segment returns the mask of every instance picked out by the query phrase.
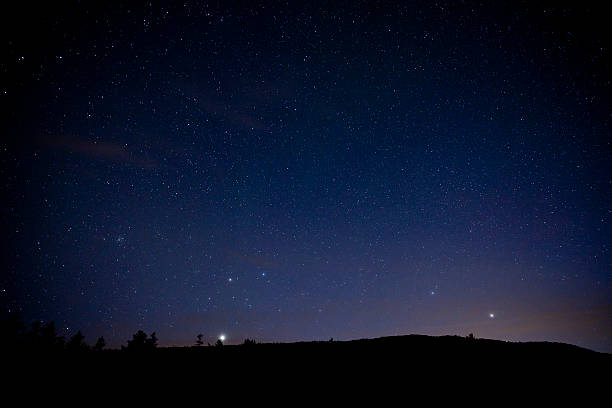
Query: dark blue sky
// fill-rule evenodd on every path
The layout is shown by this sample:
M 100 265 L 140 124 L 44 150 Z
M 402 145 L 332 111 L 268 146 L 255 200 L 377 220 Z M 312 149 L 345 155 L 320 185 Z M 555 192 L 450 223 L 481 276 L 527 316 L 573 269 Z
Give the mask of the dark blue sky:
M 334 2 L 330 5 L 270 2 L 243 7 L 192 1 L 94 5 L 72 1 L 32 11 L 27 5 L 4 16 L 2 67 L 3 133 L 1 150 L 3 254 L 1 298 L 4 313 L 20 312 L 25 320 L 54 320 L 68 336 L 80 328 L 90 342 L 102 334 L 113 347 L 124 343 L 135 330 L 156 331 L 163 345 L 191 344 L 199 332 L 211 343 L 223 332 L 231 343 L 248 337 L 263 341 L 360 338 L 409 333 L 474 335 L 501 339 L 563 341 L 612 353 L 612 258 L 610 252 L 612 203 L 610 34 L 599 8 L 564 8 L 537 2 L 425 2 L 403 6 L 387 2 Z

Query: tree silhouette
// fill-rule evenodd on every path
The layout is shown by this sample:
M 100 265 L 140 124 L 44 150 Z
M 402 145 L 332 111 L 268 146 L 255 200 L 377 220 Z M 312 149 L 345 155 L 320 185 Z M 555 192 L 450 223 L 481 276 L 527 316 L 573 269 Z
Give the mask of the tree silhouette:
M 219 338 L 215 344 L 216 347 L 223 347 L 223 343 Z
M 149 349 L 153 349 L 157 347 L 158 343 L 158 339 L 155 332 L 154 331 L 146 341 L 147 348 Z
M 102 337 L 103 336 L 99 337 L 96 343 L 93 348 L 94 351 L 102 351 L 106 345 L 104 338 Z
M 40 321 L 36 321 L 32 324 L 32 328 L 28 336 L 27 334 L 29 346 L 35 349 L 42 350 L 49 352 L 56 352 L 64 349 L 64 338 L 57 335 L 54 322 L 52 321 L 43 325 Z
M 0 348 L 7 350 L 16 347 L 22 347 L 26 334 L 26 329 L 18 313 L 9 313 L 7 317 L 2 319 L 0 329 Z
M 202 346 L 204 342 L 203 341 L 202 339 L 203 335 L 201 334 L 196 335 L 197 339 L 195 343 L 196 346 L 198 347 Z
M 132 339 L 133 340 L 128 340 L 127 347 L 128 350 L 133 351 L 140 351 L 146 349 L 146 345 L 147 335 L 144 331 L 138 329 L 137 333 L 133 334 Z
M 158 340 L 154 331 L 149 339 L 147 335 L 143 330 L 138 330 L 138 332 L 134 334 L 132 340 L 128 340 L 127 349 L 129 351 L 144 351 L 151 350 L 156 348 Z
M 74 335 L 70 339 L 66 344 L 66 350 L 72 352 L 80 352 L 88 350 L 89 346 L 84 342 L 84 336 L 80 330 Z
M 246 338 L 243 343 L 243 345 L 248 346 L 252 346 L 257 344 L 255 340 L 247 338 Z

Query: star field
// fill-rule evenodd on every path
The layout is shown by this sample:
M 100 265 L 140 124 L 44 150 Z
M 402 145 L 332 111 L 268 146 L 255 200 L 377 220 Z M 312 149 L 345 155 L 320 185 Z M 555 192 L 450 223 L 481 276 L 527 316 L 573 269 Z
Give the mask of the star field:
M 68 335 L 81 329 L 89 342 L 101 334 L 116 348 L 137 330 L 156 331 L 162 345 L 190 345 L 200 332 L 210 344 L 222 335 L 230 343 L 252 338 L 263 341 L 347 339 L 409 333 L 474 335 L 501 339 L 562 341 L 612 353 L 612 257 L 610 253 L 612 202 L 610 37 L 598 8 L 565 8 L 527 2 L 425 2 L 409 5 L 386 2 L 333 2 L 332 6 L 273 1 L 245 6 L 190 1 L 92 4 L 75 2 L 11 10 L 2 59 L 3 138 L 1 148 L 3 259 L 0 297 L 4 313 L 21 313 L 26 320 L 54 320 Z

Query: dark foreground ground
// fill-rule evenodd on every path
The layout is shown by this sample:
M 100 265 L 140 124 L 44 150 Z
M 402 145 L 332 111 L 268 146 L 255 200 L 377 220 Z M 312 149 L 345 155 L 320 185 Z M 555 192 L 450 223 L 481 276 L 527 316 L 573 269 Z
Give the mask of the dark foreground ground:
M 411 335 L 349 341 L 339 341 L 159 348 L 147 351 L 107 350 L 96 352 L 45 354 L 41 353 L 9 351 L 2 360 L 3 374 L 9 374 L 2 388 L 21 397 L 21 401 L 44 403 L 62 400 L 82 402 L 104 401 L 104 405 L 124 405 L 126 396 L 139 405 L 147 404 L 176 406 L 209 405 L 214 395 L 215 404 L 237 405 L 237 401 L 267 403 L 274 400 L 274 406 L 330 405 L 332 395 L 336 404 L 383 405 L 408 405 L 417 394 L 419 400 L 466 402 L 479 401 L 488 406 L 510 402 L 531 406 L 535 396 L 548 407 L 570 398 L 581 406 L 609 404 L 612 387 L 612 355 L 560 343 L 517 343 L 452 336 L 438 337 Z
M 364 375 L 376 370 L 381 375 L 388 371 L 436 368 L 460 372 L 509 372 L 515 370 L 546 373 L 552 370 L 600 369 L 610 371 L 612 367 L 612 354 L 601 353 L 564 343 L 536 342 L 523 343 L 455 336 L 440 336 L 409 335 L 347 341 L 333 341 L 282 343 L 266 343 L 235 345 L 191 347 L 161 347 L 151 350 L 137 351 L 115 350 L 91 351 L 79 353 L 64 352 L 55 354 L 39 353 L 30 350 L 9 352 L 3 361 L 10 362 L 13 367 L 30 367 L 43 370 L 47 367 L 53 367 L 58 371 L 87 373 L 92 371 L 121 373 L 146 372 L 153 376 L 171 373 L 196 376 L 203 372 L 232 373 L 233 376 L 250 375 L 254 372 L 282 373 L 315 371 L 320 372 L 341 372 L 358 373 L 364 369 Z

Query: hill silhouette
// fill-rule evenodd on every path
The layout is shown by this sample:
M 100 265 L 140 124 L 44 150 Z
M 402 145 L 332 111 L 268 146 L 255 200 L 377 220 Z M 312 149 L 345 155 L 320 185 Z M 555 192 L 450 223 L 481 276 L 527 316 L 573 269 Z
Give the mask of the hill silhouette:
M 97 351 L 82 345 L 83 352 L 77 354 L 68 347 L 64 350 L 17 348 L 14 355 L 23 358 L 74 360 L 78 364 L 83 364 L 100 369 L 130 365 L 134 363 L 155 365 L 158 369 L 168 366 L 175 370 L 189 370 L 201 365 L 211 368 L 229 366 L 238 367 L 263 363 L 267 365 L 312 367 L 317 366 L 324 367 L 339 364 L 348 367 L 353 365 L 382 367 L 386 364 L 407 364 L 411 366 L 447 365 L 470 366 L 488 364 L 492 361 L 509 367 L 522 366 L 547 366 L 560 364 L 585 365 L 591 364 L 612 367 L 612 355 L 595 351 L 569 344 L 552 342 L 515 342 L 450 335 L 445 336 L 408 335 L 341 341 L 314 341 L 286 343 L 259 343 L 249 339 L 239 345 L 224 345 L 219 341 L 213 345 L 206 346 L 168 347 L 155 347 L 150 345 L 137 347 L 133 345 L 138 339 L 147 337 L 145 333 L 139 331 L 126 347 Z
M 213 345 L 204 346 L 200 336 L 192 347 L 158 347 L 155 333 L 136 332 L 126 346 L 119 349 L 106 349 L 104 340 L 101 336 L 92 348 L 80 331 L 67 341 L 57 335 L 53 323 L 35 324 L 29 331 L 15 320 L 5 324 L 1 347 L 4 367 L 13 379 L 28 378 L 36 381 L 17 383 L 21 386 L 46 384 L 51 390 L 71 384 L 77 393 L 98 393 L 111 383 L 131 391 L 149 389 L 154 384 L 189 383 L 196 389 L 203 384 L 267 386 L 290 382 L 297 387 L 313 383 L 385 384 L 392 382 L 463 384 L 473 387 L 478 383 L 509 381 L 534 385 L 547 381 L 570 383 L 587 379 L 591 382 L 607 382 L 612 371 L 612 354 L 601 353 L 569 344 L 548 342 L 510 342 L 473 337 L 409 335 L 342 341 L 316 341 L 285 343 L 259 343 L 249 338 L 239 345 L 225 345 L 220 341 Z

